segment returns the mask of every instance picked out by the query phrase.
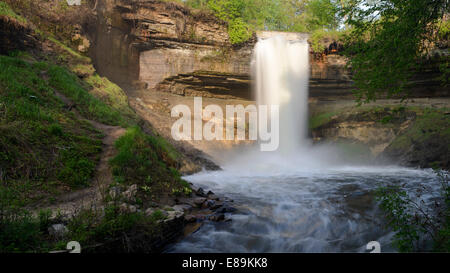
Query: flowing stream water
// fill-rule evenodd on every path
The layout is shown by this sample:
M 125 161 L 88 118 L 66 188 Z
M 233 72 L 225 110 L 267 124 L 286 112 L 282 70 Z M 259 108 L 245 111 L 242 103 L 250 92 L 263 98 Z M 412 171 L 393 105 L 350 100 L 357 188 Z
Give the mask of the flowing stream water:
M 258 41 L 255 48 L 252 66 L 257 104 L 280 104 L 280 146 L 276 152 L 260 152 L 257 148 L 245 150 L 232 151 L 218 159 L 223 171 L 203 172 L 183 178 L 202 188 L 233 199 L 237 212 L 227 215 L 232 221 L 220 223 L 206 222 L 202 228 L 169 248 L 170 252 L 365 252 L 368 241 L 379 241 L 383 251 L 394 251 L 391 241 L 394 233 L 385 228 L 386 223 L 374 197 L 374 190 L 381 186 L 392 185 L 401 185 L 408 191 L 412 192 L 424 185 L 438 191 L 439 184 L 432 170 L 421 170 L 391 166 L 371 166 L 366 163 L 347 160 L 334 147 L 313 145 L 307 137 L 309 56 L 307 41 L 288 41 L 281 36 Z M 431 203 L 433 196 L 424 196 Z

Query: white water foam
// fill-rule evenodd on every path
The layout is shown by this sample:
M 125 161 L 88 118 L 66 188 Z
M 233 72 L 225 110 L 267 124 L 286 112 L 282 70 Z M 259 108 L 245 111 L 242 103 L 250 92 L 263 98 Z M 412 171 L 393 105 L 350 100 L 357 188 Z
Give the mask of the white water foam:
M 374 190 L 380 186 L 399 185 L 410 192 L 424 185 L 435 189 L 439 186 L 435 174 L 430 170 L 418 170 L 393 166 L 371 166 L 364 162 L 343 156 L 339 149 L 328 145 L 316 146 L 307 138 L 309 55 L 307 41 L 288 41 L 280 36 L 259 41 L 255 48 L 252 66 L 256 84 L 255 93 L 258 104 L 280 104 L 280 146 L 277 152 L 261 152 L 256 148 L 243 148 L 235 151 L 221 152 L 217 160 L 224 171 L 198 173 L 184 178 L 196 185 L 234 199 L 239 212 L 227 215 L 232 221 L 219 224 L 206 223 L 202 229 L 172 247 L 167 251 L 176 252 L 363 252 L 367 243 L 371 241 L 380 241 L 383 251 L 393 251 L 391 244 L 393 233 L 383 227 L 386 223 L 377 206 L 374 197 Z M 427 200 L 431 200 L 433 196 L 426 196 Z

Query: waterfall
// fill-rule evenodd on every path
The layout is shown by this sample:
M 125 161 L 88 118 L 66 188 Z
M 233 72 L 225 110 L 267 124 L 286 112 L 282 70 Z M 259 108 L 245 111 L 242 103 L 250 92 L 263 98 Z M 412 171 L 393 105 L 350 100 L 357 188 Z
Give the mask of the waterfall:
M 300 149 L 306 145 L 308 121 L 308 93 L 309 71 L 309 50 L 307 40 L 288 41 L 283 35 L 278 35 L 267 39 L 260 39 L 255 47 L 252 63 L 252 75 L 255 83 L 253 92 L 258 105 L 279 105 L 280 113 L 280 143 L 278 152 L 286 155 L 296 153 Z

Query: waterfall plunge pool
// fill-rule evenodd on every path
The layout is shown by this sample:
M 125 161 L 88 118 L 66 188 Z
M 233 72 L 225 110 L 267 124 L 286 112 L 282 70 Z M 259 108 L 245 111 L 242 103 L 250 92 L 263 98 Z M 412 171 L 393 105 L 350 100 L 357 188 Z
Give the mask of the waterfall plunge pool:
M 355 157 L 347 158 L 332 146 L 312 145 L 307 136 L 309 63 L 309 48 L 306 40 L 289 41 L 281 35 L 265 39 L 260 39 L 255 47 L 251 66 L 254 80 L 254 95 L 258 105 L 278 105 L 280 110 L 279 117 L 279 146 L 277 151 L 269 153 L 245 148 L 217 154 L 215 160 L 223 167 L 223 171 L 198 173 L 184 178 L 195 185 L 235 200 L 238 212 L 228 215 L 233 221 L 221 223 L 206 223 L 200 230 L 168 248 L 167 252 L 243 252 L 363 252 L 370 241 L 379 241 L 383 252 L 396 251 L 392 246 L 393 232 L 386 229 L 385 219 L 377 205 L 374 194 L 377 188 L 390 185 L 401 185 L 402 189 L 411 193 L 423 187 L 430 188 L 429 192 L 439 195 L 439 182 L 433 170 L 419 170 L 390 166 L 366 166 Z M 435 196 L 422 196 L 426 202 L 432 202 Z
M 393 233 L 386 228 L 386 222 L 375 201 L 374 192 L 377 187 L 389 185 L 402 185 L 410 193 L 424 185 L 439 194 L 439 184 L 433 170 L 419 170 L 396 167 L 359 167 L 343 167 L 294 172 L 249 174 L 232 171 L 203 172 L 184 178 L 196 185 L 226 196 L 233 199 L 237 212 L 227 215 L 232 221 L 220 223 L 206 222 L 201 229 L 168 248 L 168 252 L 191 253 L 229 253 L 234 252 L 245 253 L 358 252 L 365 252 L 368 241 L 380 241 L 382 252 L 396 251 L 392 244 Z M 434 196 L 424 196 L 430 203 Z

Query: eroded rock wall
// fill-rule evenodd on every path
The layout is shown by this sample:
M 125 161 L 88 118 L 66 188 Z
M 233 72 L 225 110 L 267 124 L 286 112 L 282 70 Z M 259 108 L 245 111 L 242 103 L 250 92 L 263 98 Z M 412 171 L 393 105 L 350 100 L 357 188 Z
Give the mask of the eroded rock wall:
M 16 50 L 21 50 L 30 49 L 34 48 L 38 46 L 38 42 L 36 38 L 32 35 L 33 31 L 31 27 L 27 23 L 18 21 L 16 19 L 5 16 L 0 16 L 0 35 L 1 39 L 0 50 L 0 54 L 6 54 L 11 51 Z
M 223 46 L 217 46 L 169 42 L 165 46 L 141 52 L 139 66 L 140 68 L 139 81 L 146 83 L 147 88 L 151 89 L 156 87 L 164 79 L 182 74 L 192 73 L 196 71 L 208 71 L 247 76 L 248 78 L 251 50 L 247 48 L 236 50 Z
M 97 9 L 99 22 L 92 51 L 92 55 L 99 71 L 124 87 L 131 87 L 141 89 L 151 89 L 185 95 L 198 94 L 199 88 L 198 84 L 179 81 L 186 75 L 202 71 L 212 75 L 208 81 L 209 90 L 223 90 L 223 78 L 217 77 L 218 72 L 232 79 L 238 78 L 249 85 L 245 88 L 240 81 L 238 94 L 232 94 L 228 91 L 207 93 L 208 88 L 201 90 L 205 96 L 214 96 L 218 93 L 220 98 L 235 97 L 251 99 L 250 82 L 250 65 L 253 48 L 256 42 L 256 36 L 244 45 L 232 46 L 229 41 L 226 23 L 207 13 L 196 13 L 179 4 L 150 0 L 145 1 L 131 0 L 99 0 Z M 338 54 L 323 55 L 319 60 L 311 53 L 311 80 L 310 85 L 312 97 L 351 97 L 351 82 L 345 59 Z M 277 33 L 264 32 L 257 34 L 262 38 L 266 38 Z M 236 86 L 231 80 L 230 87 Z M 296 38 L 299 34 L 289 34 Z M 214 78 L 220 81 L 214 83 Z
M 450 155 L 449 136 L 450 116 L 448 110 L 450 103 L 450 98 L 420 98 L 412 100 L 407 105 L 399 100 L 381 100 L 365 106 L 357 107 L 354 103 L 341 101 L 333 102 L 324 102 L 311 106 L 315 112 L 310 119 L 311 137 L 317 142 L 331 142 L 338 145 L 343 144 L 353 146 L 350 150 L 355 148 L 365 150 L 369 156 L 375 158 L 381 162 L 387 162 L 398 165 L 429 168 L 430 167 L 438 167 L 449 169 Z

